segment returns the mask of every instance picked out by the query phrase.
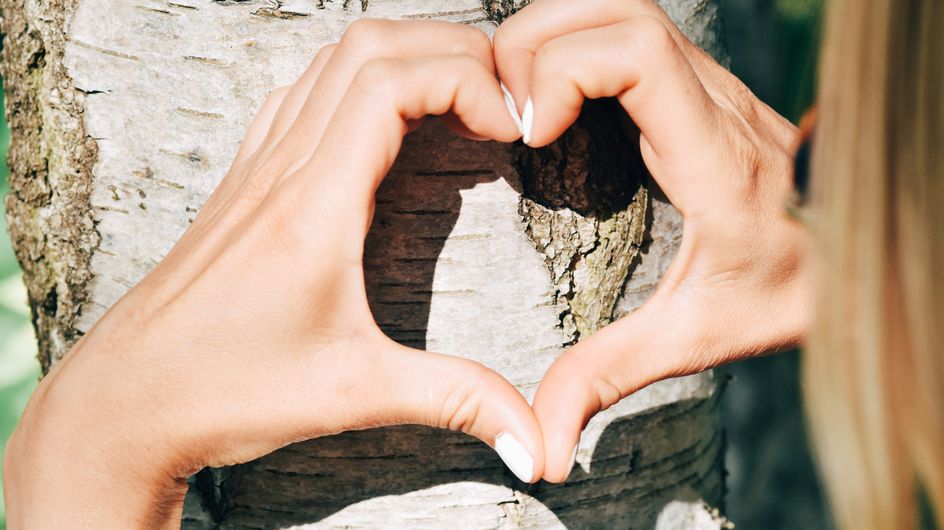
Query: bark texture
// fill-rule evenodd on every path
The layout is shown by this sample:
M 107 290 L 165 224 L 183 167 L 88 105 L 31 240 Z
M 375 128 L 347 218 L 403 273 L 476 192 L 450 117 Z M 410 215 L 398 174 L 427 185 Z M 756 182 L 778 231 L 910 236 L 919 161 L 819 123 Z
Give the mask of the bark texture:
M 44 368 L 48 368 L 128 289 L 147 274 L 177 240 L 228 167 L 251 116 L 271 88 L 294 81 L 320 46 L 336 40 L 350 21 L 360 17 L 433 18 L 475 25 L 489 31 L 519 6 L 508 0 L 176 0 L 1 0 L 5 38 L 2 63 L 11 129 L 11 191 L 6 207 L 17 255 L 24 266 Z M 369 297 L 377 321 L 394 339 L 413 346 L 471 357 L 497 369 L 530 397 L 546 367 L 565 347 L 639 305 L 654 287 L 677 246 L 681 231 L 679 216 L 651 186 L 638 158 L 638 131 L 607 100 L 589 103 L 578 124 L 553 146 L 541 149 L 458 140 L 433 121 L 412 135 L 380 191 L 365 258 Z M 725 523 L 715 510 L 723 495 L 723 438 L 718 420 L 718 383 L 711 373 L 655 384 L 593 419 L 581 441 L 577 468 L 566 485 L 526 487 L 514 479 L 488 447 L 466 436 L 417 427 L 401 427 L 344 434 L 296 445 L 235 469 L 203 471 L 194 477 L 183 522 L 189 528 L 379 527 L 458 528 L 717 528 Z M 664 7 L 696 43 L 723 59 L 717 8 L 712 0 L 666 0 Z

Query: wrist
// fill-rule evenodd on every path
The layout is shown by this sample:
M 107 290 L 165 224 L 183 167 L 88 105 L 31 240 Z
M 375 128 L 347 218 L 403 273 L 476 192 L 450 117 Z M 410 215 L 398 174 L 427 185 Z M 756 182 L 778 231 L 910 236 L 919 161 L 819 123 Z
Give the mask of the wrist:
M 131 433 L 149 432 L 132 426 L 135 420 L 118 413 L 101 399 L 69 400 L 63 384 L 52 389 L 51 374 L 35 392 L 5 452 L 3 474 L 5 498 L 10 528 L 118 528 L 139 527 L 158 528 L 178 526 L 187 485 L 168 471 L 170 460 L 157 436 L 145 441 Z

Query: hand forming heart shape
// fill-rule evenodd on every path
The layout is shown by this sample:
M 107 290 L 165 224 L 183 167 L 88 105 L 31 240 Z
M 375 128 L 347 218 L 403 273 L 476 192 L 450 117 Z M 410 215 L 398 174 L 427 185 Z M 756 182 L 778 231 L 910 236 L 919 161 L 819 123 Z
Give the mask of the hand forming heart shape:
M 640 146 L 645 164 L 668 198 L 684 217 L 684 233 L 680 249 L 654 295 L 639 309 L 569 349 L 548 369 L 534 399 L 533 408 L 543 432 L 546 459 L 544 479 L 554 482 L 565 480 L 572 466 L 571 457 L 582 429 L 593 415 L 654 381 L 697 372 L 735 360 L 796 345 L 802 337 L 809 311 L 805 278 L 803 229 L 784 215 L 784 203 L 792 188 L 792 161 L 797 145 L 796 128 L 755 97 L 740 81 L 682 35 L 665 13 L 652 1 L 597 0 L 575 4 L 566 0 L 540 0 L 501 24 L 493 38 L 497 72 L 523 112 L 523 135 L 534 148 L 550 143 L 575 121 L 585 98 L 616 97 L 641 131 Z
M 653 1 L 596 1 L 592 9 L 566 0 L 539 0 L 501 25 L 493 39 L 470 27 L 434 22 L 355 22 L 337 45 L 325 46 L 295 85 L 274 91 L 259 111 L 230 170 L 184 236 L 154 271 L 117 303 L 40 384 L 9 449 L 31 476 L 11 507 L 57 498 L 94 507 L 103 495 L 127 500 L 112 517 L 178 520 L 186 476 L 201 468 L 245 462 L 294 441 L 373 426 L 414 423 L 461 430 L 491 444 L 523 481 L 566 479 L 581 429 L 593 414 L 649 383 L 797 342 L 805 326 L 800 230 L 780 214 L 787 193 L 794 128 L 748 93 L 741 83 L 685 39 Z M 548 370 L 531 407 L 509 382 L 476 362 L 399 346 L 378 329 L 367 303 L 363 272 L 363 243 L 372 217 L 374 192 L 396 158 L 403 138 L 425 115 L 440 115 L 461 136 L 510 142 L 522 136 L 532 147 L 547 145 L 575 121 L 584 99 L 615 96 L 640 128 L 644 163 L 686 220 L 682 248 L 655 295 L 641 309 L 571 348 Z M 76 462 L 107 477 L 121 469 L 121 479 L 75 490 L 60 462 Z M 241 400 L 216 400 L 220 385 L 241 389 Z M 82 509 L 45 514 L 52 526 Z M 100 426 L 93 443 L 82 444 L 88 424 Z M 508 86 L 511 113 L 495 73 Z M 134 476 L 137 488 L 125 488 L 122 481 Z

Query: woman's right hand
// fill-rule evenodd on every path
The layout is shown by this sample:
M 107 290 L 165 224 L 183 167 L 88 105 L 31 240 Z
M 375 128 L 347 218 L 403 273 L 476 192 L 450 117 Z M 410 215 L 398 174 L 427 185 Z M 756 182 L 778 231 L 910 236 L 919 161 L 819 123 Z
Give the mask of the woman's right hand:
M 396 158 L 403 136 L 426 115 L 450 113 L 451 124 L 466 136 L 511 141 L 520 136 L 496 80 L 489 37 L 469 27 L 435 22 L 356 21 L 337 45 L 324 48 L 295 85 L 275 91 L 258 112 L 231 169 L 183 237 L 157 267 L 109 310 L 39 385 L 6 452 L 4 478 L 10 528 L 113 528 L 178 526 L 186 476 L 205 466 L 222 466 L 248 461 L 292 442 L 353 429 L 412 423 L 461 430 L 496 448 L 519 478 L 531 482 L 544 473 L 541 431 L 525 398 L 499 374 L 473 361 L 406 348 L 387 338 L 374 322 L 367 303 L 362 262 L 364 240 L 371 221 L 375 190 Z
M 755 97 L 740 81 L 687 39 L 653 0 L 536 0 L 502 24 L 494 36 L 494 54 L 500 76 L 523 112 L 525 142 L 536 148 L 550 143 L 575 121 L 585 98 L 616 97 L 641 130 L 640 149 L 649 172 L 684 218 L 684 231 L 680 250 L 655 293 L 640 309 L 571 347 L 548 369 L 532 403 L 543 432 L 546 454 L 544 478 L 555 483 L 568 477 L 581 431 L 593 415 L 648 384 L 669 377 L 690 374 L 734 360 L 797 344 L 804 332 L 809 311 L 804 275 L 804 229 L 784 215 L 784 204 L 792 185 L 792 159 L 796 144 L 796 128 Z

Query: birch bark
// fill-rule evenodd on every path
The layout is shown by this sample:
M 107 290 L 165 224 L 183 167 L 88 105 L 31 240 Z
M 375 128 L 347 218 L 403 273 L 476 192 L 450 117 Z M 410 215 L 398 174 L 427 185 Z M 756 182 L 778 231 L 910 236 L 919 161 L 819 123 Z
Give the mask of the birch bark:
M 252 115 L 270 88 L 294 81 L 321 45 L 336 41 L 348 23 L 358 17 L 429 18 L 471 24 L 490 32 L 517 7 L 508 0 L 177 0 L 1 0 L 5 38 L 2 63 L 11 131 L 11 193 L 6 203 L 11 233 L 28 285 L 43 365 L 47 370 L 128 289 L 141 279 L 173 245 L 226 171 Z M 379 192 L 377 211 L 365 251 L 369 298 L 378 322 L 394 339 L 417 347 L 471 357 L 497 369 L 530 397 L 548 364 L 568 345 L 639 305 L 654 287 L 679 243 L 681 221 L 640 169 L 636 131 L 605 101 L 589 105 L 579 123 L 555 145 L 542 150 L 460 140 L 433 122 L 410 136 L 396 165 Z M 718 380 L 708 373 L 653 385 L 593 419 L 581 441 L 576 469 L 564 486 L 526 486 L 516 481 L 487 447 L 464 435 L 408 426 L 349 433 L 295 445 L 235 469 L 205 470 L 193 478 L 183 523 L 186 528 L 378 528 L 719 528 L 725 524 L 713 509 L 723 496 L 723 437 L 718 419 Z M 697 44 L 724 60 L 717 6 L 712 0 L 665 0 L 663 6 Z

